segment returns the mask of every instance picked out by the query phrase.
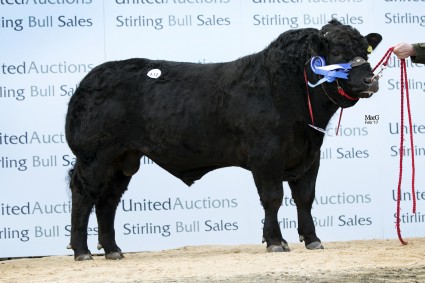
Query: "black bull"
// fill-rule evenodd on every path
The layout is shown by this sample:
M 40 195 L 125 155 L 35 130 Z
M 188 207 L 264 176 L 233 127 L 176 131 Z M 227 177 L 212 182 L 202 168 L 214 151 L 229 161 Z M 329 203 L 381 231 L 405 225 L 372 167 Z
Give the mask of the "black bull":
M 312 110 L 310 115 L 304 71 L 309 81 L 315 82 L 321 78 L 312 73 L 308 63 L 311 56 L 320 55 L 330 64 L 348 62 L 357 56 L 367 60 L 368 47 L 376 48 L 382 37 L 375 33 L 364 37 L 356 29 L 333 20 L 320 30 L 311 28 L 290 30 L 282 34 L 261 52 L 228 63 L 200 64 L 141 59 L 133 59 L 105 63 L 93 69 L 82 81 L 70 101 L 66 119 L 66 136 L 69 146 L 76 157 L 75 167 L 69 172 L 72 195 L 71 244 L 76 260 L 92 259 L 87 244 L 87 226 L 90 213 L 95 206 L 98 225 L 99 247 L 103 247 L 107 259 L 119 259 L 123 256 L 115 241 L 114 219 L 117 206 L 133 175 L 139 170 L 141 156 L 146 156 L 188 185 L 215 169 L 231 166 L 238 166 L 251 171 L 265 212 L 263 235 L 268 251 L 290 251 L 287 243 L 282 237 L 276 217 L 283 198 L 283 181 L 288 181 L 297 208 L 299 236 L 309 250 L 323 248 L 320 240 L 316 235 L 311 213 L 320 159 L 320 149 L 324 137 L 323 133 L 309 126 L 313 116 L 315 126 L 325 128 L 338 107 L 351 107 L 361 98 L 377 91 L 377 82 L 372 79 L 373 74 L 368 63 L 353 67 L 348 79 L 340 79 L 309 90 Z M 156 79 L 146 75 L 155 68 L 163 72 Z M 338 93 L 338 86 L 345 91 L 346 97 Z

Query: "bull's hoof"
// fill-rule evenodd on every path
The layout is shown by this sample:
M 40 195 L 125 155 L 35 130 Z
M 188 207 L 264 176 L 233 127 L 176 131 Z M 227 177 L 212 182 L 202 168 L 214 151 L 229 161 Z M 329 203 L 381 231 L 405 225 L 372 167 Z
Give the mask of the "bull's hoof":
M 289 252 L 290 250 L 290 249 L 287 243 L 282 242 L 281 245 L 271 245 L 267 247 L 267 251 L 270 252 Z
M 124 258 L 124 257 L 123 253 L 119 252 L 110 252 L 112 253 L 105 254 L 105 258 L 109 260 L 120 260 Z
M 105 253 L 105 258 L 109 260 L 120 260 L 124 258 L 124 256 L 119 247 L 117 252 L 113 252 Z M 103 248 L 102 244 L 98 243 L 97 248 L 98 250 L 103 249 Z
M 74 257 L 75 261 L 82 261 L 93 260 L 93 258 L 90 253 L 86 254 L 82 254 Z
M 324 249 L 324 248 L 320 241 L 316 241 L 311 243 L 307 245 L 306 244 L 306 248 L 310 250 L 320 249 Z M 299 238 L 300 242 L 303 242 L 305 239 L 303 235 L 299 235 Z
M 320 243 L 322 242 L 316 241 L 311 243 L 307 245 L 306 244 L 306 248 L 310 250 L 323 249 L 324 249 L 323 245 Z

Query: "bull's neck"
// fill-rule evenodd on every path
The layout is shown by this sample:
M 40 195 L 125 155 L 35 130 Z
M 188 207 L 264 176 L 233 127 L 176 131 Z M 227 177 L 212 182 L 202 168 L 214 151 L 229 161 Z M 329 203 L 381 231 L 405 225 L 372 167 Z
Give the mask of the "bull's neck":
M 318 96 L 322 96 L 318 98 L 317 98 L 315 102 L 312 102 L 312 109 L 314 120 L 314 126 L 324 129 L 326 129 L 327 126 L 330 120 L 339 108 L 338 106 L 328 100 L 326 97 L 323 99 L 324 94 L 320 94 L 313 94 L 311 95 Z M 323 91 L 322 89 L 318 90 L 318 91 L 322 90 Z
M 280 107 L 279 102 L 283 101 L 282 108 L 286 107 L 290 104 L 292 113 L 297 120 L 303 120 L 308 124 L 312 124 L 307 98 L 307 87 L 309 92 L 313 119 L 315 126 L 325 129 L 332 117 L 339 108 L 336 104 L 332 102 L 326 94 L 324 89 L 320 86 L 313 88 L 307 86 L 303 76 L 305 68 L 309 79 L 315 81 L 320 77 L 311 72 L 310 68 L 306 68 L 306 63 L 312 56 L 307 43 L 307 37 L 315 30 L 311 29 L 302 30 L 290 32 L 281 36 L 266 49 L 262 53 L 265 59 L 265 65 L 268 70 L 274 86 L 273 91 L 278 107 Z M 287 94 L 293 92 L 292 96 Z M 302 101 L 298 98 L 303 97 Z

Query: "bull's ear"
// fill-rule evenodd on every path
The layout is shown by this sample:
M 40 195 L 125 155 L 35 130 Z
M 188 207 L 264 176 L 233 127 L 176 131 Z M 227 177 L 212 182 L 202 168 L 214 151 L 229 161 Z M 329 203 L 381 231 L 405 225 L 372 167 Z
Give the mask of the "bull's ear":
M 323 57 L 325 47 L 324 45 L 323 38 L 320 37 L 319 33 L 311 33 L 308 38 L 309 48 L 312 55 L 322 55 Z
M 380 34 L 376 33 L 371 33 L 366 36 L 366 40 L 367 39 L 369 45 L 368 49 L 368 53 L 371 53 L 379 44 L 382 40 L 382 36 Z

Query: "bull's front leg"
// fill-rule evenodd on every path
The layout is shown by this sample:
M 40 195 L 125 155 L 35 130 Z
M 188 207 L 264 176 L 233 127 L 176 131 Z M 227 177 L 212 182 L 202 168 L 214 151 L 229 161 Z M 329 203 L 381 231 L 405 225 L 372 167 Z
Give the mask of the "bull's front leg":
M 267 251 L 272 252 L 285 252 L 290 251 L 288 244 L 283 238 L 281 232 L 278 222 L 278 211 L 282 203 L 283 197 L 283 187 L 281 181 L 275 181 L 278 180 L 271 175 L 253 171 L 253 174 L 256 185 L 265 214 L 263 230 L 263 239 L 267 244 Z
M 304 176 L 295 181 L 289 181 L 288 183 L 291 189 L 293 198 L 296 204 L 298 219 L 298 230 L 300 241 L 304 241 L 307 249 L 324 249 L 320 239 L 316 235 L 315 227 L 311 211 L 315 196 L 315 187 L 320 161 L 319 155 L 312 166 Z

